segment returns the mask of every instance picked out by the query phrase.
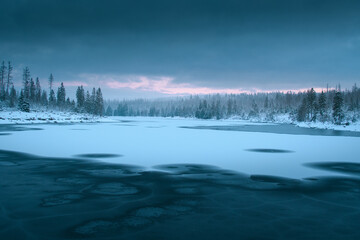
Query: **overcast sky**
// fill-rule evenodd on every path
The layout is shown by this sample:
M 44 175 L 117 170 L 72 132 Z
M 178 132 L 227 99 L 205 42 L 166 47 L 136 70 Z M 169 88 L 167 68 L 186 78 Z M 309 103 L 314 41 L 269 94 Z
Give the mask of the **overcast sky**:
M 56 81 L 65 83 L 69 86 L 81 84 L 92 86 L 101 86 L 107 98 L 147 97 L 204 93 L 278 90 L 301 89 L 312 87 L 325 88 L 328 82 L 331 87 L 340 82 L 343 87 L 350 87 L 357 82 L 360 86 L 360 1 L 332 0 L 253 0 L 249 1 L 203 0 L 165 0 L 161 1 L 141 0 L 57 0 L 2 0 L 0 10 L 0 60 L 12 61 L 16 69 L 15 81 L 21 83 L 21 71 L 24 66 L 29 66 L 33 77 L 39 76 L 44 85 L 49 74 L 53 73 Z

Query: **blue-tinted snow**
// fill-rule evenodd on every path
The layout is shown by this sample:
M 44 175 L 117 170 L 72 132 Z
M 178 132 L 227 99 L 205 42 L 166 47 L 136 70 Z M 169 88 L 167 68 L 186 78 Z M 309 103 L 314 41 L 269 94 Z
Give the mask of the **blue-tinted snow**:
M 329 175 L 329 172 L 319 168 L 311 168 L 303 165 L 304 163 L 317 162 L 358 162 L 360 138 L 356 137 L 309 135 L 298 135 L 254 132 L 232 131 L 217 131 L 209 129 L 191 129 L 182 127 L 212 126 L 259 125 L 264 124 L 232 120 L 209 120 L 126 117 L 117 117 L 114 122 L 103 123 L 45 124 L 24 125 L 21 127 L 34 128 L 41 128 L 43 131 L 11 131 L 10 135 L 1 136 L 1 149 L 24 152 L 38 155 L 58 157 L 70 157 L 81 154 L 112 154 L 112 158 L 101 157 L 91 160 L 134 165 L 150 168 L 156 165 L 186 163 L 213 165 L 221 168 L 249 174 L 268 175 L 296 178 L 302 178 L 323 175 Z M 282 154 L 251 151 L 247 149 L 280 149 L 292 152 Z M 86 129 L 86 131 L 77 131 L 73 129 Z M 335 172 L 331 174 L 343 174 Z

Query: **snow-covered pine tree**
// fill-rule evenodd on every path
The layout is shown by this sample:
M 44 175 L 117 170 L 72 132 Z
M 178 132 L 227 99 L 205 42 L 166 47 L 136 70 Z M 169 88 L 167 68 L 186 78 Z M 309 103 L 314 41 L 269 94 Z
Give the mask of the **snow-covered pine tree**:
M 58 87 L 57 96 L 57 103 L 58 107 L 62 109 L 65 108 L 66 104 L 66 95 L 65 88 L 63 82 L 61 82 L 61 84 L 59 88 Z
M 76 92 L 77 108 L 80 113 L 81 112 L 83 111 L 85 100 L 85 94 L 83 86 L 79 86 L 81 87 L 78 87 Z
M 15 89 L 13 85 L 10 90 L 9 99 L 9 107 L 15 107 L 15 106 L 17 99 L 17 94 Z
M 333 116 L 334 123 L 340 125 L 342 122 L 344 117 L 343 108 L 342 110 L 343 104 L 343 97 L 341 92 L 339 91 L 337 91 L 334 96 L 333 103 L 333 112 L 332 116 Z
M 5 79 L 6 81 L 5 75 L 6 77 L 6 71 L 7 69 L 4 61 L 2 61 L 2 63 L 0 67 L 0 101 L 4 101 L 6 97 L 5 84 Z
M 308 104 L 307 105 L 307 100 L 308 99 L 304 98 L 303 97 L 302 102 L 300 106 L 297 111 L 297 121 L 302 122 L 307 120 L 307 112 L 308 112 L 307 108 Z
M 96 89 L 94 88 L 93 87 L 92 92 L 90 98 L 91 105 L 90 106 L 90 112 L 88 113 L 95 114 L 96 114 L 96 109 L 95 105 L 96 101 Z
M 46 106 L 48 106 L 47 92 L 44 90 L 43 89 L 41 96 L 41 105 Z
M 30 71 L 28 67 L 25 67 L 23 70 L 23 89 L 24 99 L 28 100 L 30 96 Z
M 327 114 L 326 110 L 327 106 L 325 93 L 322 91 L 319 97 L 318 102 L 318 110 L 320 117 L 320 121 L 325 122 L 327 118 Z
M 42 103 L 41 102 L 41 87 L 40 82 L 38 77 L 36 78 L 35 91 L 35 102 L 38 104 Z
M 36 95 L 35 96 L 36 92 L 35 81 L 34 83 L 33 78 L 31 78 L 30 81 L 30 93 L 29 98 L 32 103 L 36 102 L 35 101 Z
M 8 63 L 7 74 L 7 78 L 6 93 L 7 96 L 10 96 L 10 91 L 9 93 L 10 87 L 12 84 L 12 72 L 13 68 L 10 61 Z
M 53 89 L 51 89 L 49 95 L 48 105 L 51 107 L 54 107 L 56 104 L 56 100 L 55 93 Z
M 312 87 L 311 89 L 307 91 L 307 101 L 308 119 L 311 121 L 315 121 L 316 119 L 316 111 L 317 107 L 316 100 L 316 93 L 314 89 Z
M 91 106 L 92 104 L 90 94 L 88 90 L 86 93 L 84 105 L 85 110 L 87 113 L 91 113 L 92 106 Z
M 53 87 L 54 78 L 52 73 L 51 73 L 48 80 L 49 82 L 49 91 L 50 93 Z
M 18 107 L 20 111 L 26 112 L 30 112 L 30 105 L 28 101 L 29 100 L 25 98 L 25 95 L 23 90 L 21 90 L 20 96 L 18 102 Z
M 110 105 L 109 105 L 106 110 L 105 115 L 108 116 L 113 116 L 113 110 Z
M 102 93 L 100 88 L 98 88 L 96 92 L 95 107 L 95 114 L 101 116 L 102 116 L 104 112 L 104 103 Z

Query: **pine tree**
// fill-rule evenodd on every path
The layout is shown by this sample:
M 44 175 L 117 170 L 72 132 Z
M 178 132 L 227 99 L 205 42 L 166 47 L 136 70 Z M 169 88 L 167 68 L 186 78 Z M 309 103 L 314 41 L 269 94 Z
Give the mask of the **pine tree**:
M 75 111 L 76 109 L 76 105 L 74 100 L 72 100 L 71 103 L 70 107 L 71 111 Z
M 106 111 L 105 115 L 108 116 L 113 116 L 113 110 L 110 105 L 109 105 L 106 110 Z
M 95 108 L 96 110 L 95 109 L 95 114 L 98 115 L 102 116 L 104 112 L 104 105 L 102 93 L 100 88 L 98 88 L 96 92 Z
M 317 106 L 316 101 L 316 93 L 312 87 L 310 91 L 309 89 L 307 92 L 307 101 L 308 119 L 311 121 L 315 121 L 316 119 L 316 110 Z
M 268 96 L 267 94 L 265 100 L 264 104 L 264 108 L 267 109 L 269 106 L 269 101 Z
M 51 91 L 53 87 L 54 78 L 52 74 L 50 74 L 49 78 L 48 82 L 49 80 L 49 90 L 51 93 Z
M 63 82 L 61 82 L 61 84 L 59 88 L 58 87 L 57 96 L 57 104 L 60 108 L 64 108 L 66 104 L 66 97 L 65 88 L 63 84 Z
M 21 90 L 21 91 L 18 103 L 18 107 L 20 111 L 26 112 L 30 112 L 30 103 L 29 105 L 28 99 L 25 98 L 25 95 L 23 90 Z
M 51 107 L 54 107 L 56 104 L 56 100 L 55 93 L 53 89 L 51 89 L 49 95 L 48 105 Z
M 43 89 L 41 96 L 41 105 L 46 106 L 48 106 L 47 92 L 44 90 Z
M 332 114 L 334 121 L 334 123 L 339 125 L 343 121 L 344 115 L 342 108 L 343 106 L 343 97 L 341 92 L 339 91 L 338 90 L 335 94 L 333 101 L 333 114 Z
M 231 99 L 228 99 L 227 104 L 227 115 L 228 117 L 232 115 L 233 113 L 233 104 Z
M 327 117 L 326 110 L 326 97 L 324 92 L 322 91 L 319 97 L 318 102 L 318 109 L 320 117 L 320 119 L 323 123 L 325 121 Z
M 93 87 L 92 92 L 90 98 L 91 105 L 90 106 L 90 112 L 88 113 L 95 114 L 96 114 L 96 108 L 95 106 L 96 102 L 95 104 L 96 98 L 96 89 L 94 88 Z
M 91 99 L 89 91 L 87 91 L 86 94 L 85 100 L 84 104 L 85 110 L 87 113 L 91 113 L 92 105 Z
M 7 81 L 6 92 L 7 94 L 5 95 L 9 96 L 10 95 L 9 91 L 10 87 L 12 84 L 12 72 L 13 68 L 10 61 L 8 62 L 7 77 Z
M 70 109 L 71 107 L 71 101 L 69 97 L 66 99 L 66 101 L 65 105 L 66 109 Z
M 4 61 L 3 61 L 0 67 L 0 100 L 3 101 L 5 100 L 6 96 L 5 86 L 5 82 L 6 78 L 5 79 L 6 73 L 6 66 Z
M 30 71 L 28 67 L 25 67 L 23 71 L 23 83 L 24 99 L 28 100 L 30 96 Z
M 249 114 L 250 119 L 252 117 L 258 117 L 259 115 L 259 111 L 258 106 L 254 100 L 252 102 L 252 108 Z
M 10 90 L 9 99 L 9 107 L 15 107 L 15 105 L 17 100 L 17 96 L 16 91 L 13 85 Z
M 41 103 L 41 87 L 40 83 L 39 78 L 36 78 L 35 94 L 35 102 L 39 104 Z
M 83 86 L 79 86 L 81 87 L 78 87 L 76 93 L 77 105 L 78 111 L 79 111 L 82 112 L 80 111 L 84 108 L 85 98 L 85 94 Z
M 308 112 L 307 107 L 307 105 L 308 107 L 306 98 L 303 98 L 302 102 L 297 112 L 297 121 L 302 122 L 307 120 L 307 112 Z
M 35 84 L 33 80 L 33 78 L 31 78 L 30 81 L 30 94 L 29 98 L 32 103 L 36 102 L 35 101 L 36 95 L 35 96 L 36 92 L 36 89 Z

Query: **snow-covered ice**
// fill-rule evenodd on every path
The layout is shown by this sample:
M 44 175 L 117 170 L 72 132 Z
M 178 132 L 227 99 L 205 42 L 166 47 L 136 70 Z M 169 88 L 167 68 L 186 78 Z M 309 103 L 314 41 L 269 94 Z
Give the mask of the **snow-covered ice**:
M 352 162 L 358 162 L 360 137 L 280 134 L 264 132 L 224 131 L 206 129 L 210 126 L 253 126 L 274 125 L 235 120 L 206 120 L 167 118 L 129 117 L 112 117 L 109 122 L 95 123 L 49 124 L 41 124 L 23 125 L 24 128 L 32 128 L 36 125 L 37 130 L 21 131 L 2 131 L 6 135 L 0 136 L 1 149 L 53 157 L 72 157 L 90 153 L 91 159 L 115 163 L 138 165 L 147 168 L 151 168 L 156 165 L 185 163 L 204 164 L 216 166 L 226 169 L 251 174 L 259 174 L 272 175 L 295 178 L 300 178 L 330 174 L 329 172 L 303 166 L 304 163 L 337 161 Z M 206 128 L 204 129 L 195 129 L 198 125 Z

